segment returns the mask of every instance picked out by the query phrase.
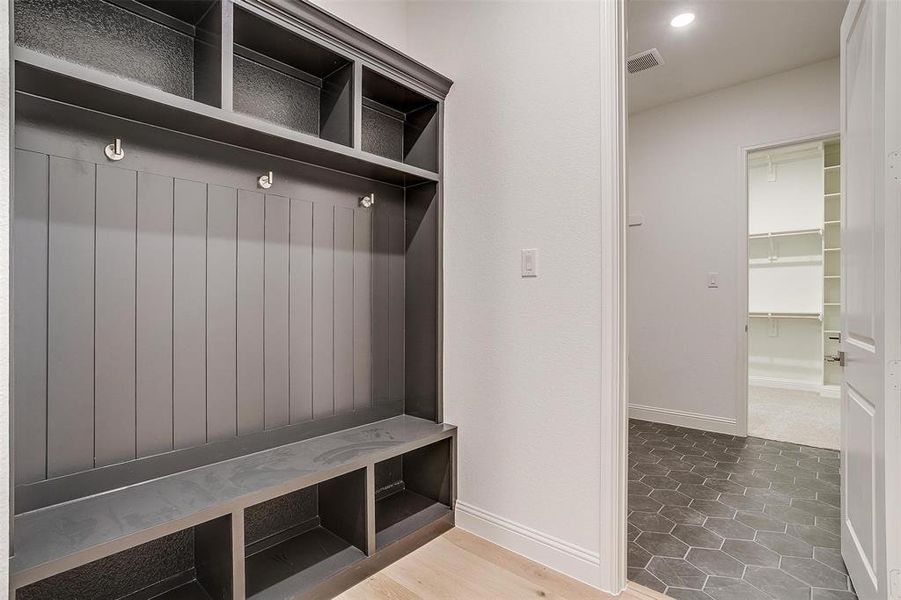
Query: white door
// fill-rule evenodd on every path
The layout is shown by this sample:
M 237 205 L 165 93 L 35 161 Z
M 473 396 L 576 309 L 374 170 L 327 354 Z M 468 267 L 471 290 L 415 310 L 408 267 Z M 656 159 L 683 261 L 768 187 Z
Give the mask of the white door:
M 846 355 L 842 395 L 842 553 L 860 600 L 901 598 L 901 569 L 898 557 L 898 540 L 901 535 L 901 512 L 899 439 L 901 435 L 901 401 L 899 366 L 901 355 L 901 242 L 901 186 L 895 176 L 901 176 L 901 160 L 896 167 L 890 152 L 901 149 L 898 133 L 899 93 L 899 14 L 901 8 L 895 0 L 866 0 L 850 2 L 841 29 L 842 243 L 842 348 Z

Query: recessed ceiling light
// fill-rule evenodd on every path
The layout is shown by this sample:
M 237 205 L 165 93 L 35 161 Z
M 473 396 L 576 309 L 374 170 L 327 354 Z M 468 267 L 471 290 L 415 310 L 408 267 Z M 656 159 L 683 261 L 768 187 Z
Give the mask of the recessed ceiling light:
M 683 13 L 674 17 L 671 21 L 671 26 L 677 28 L 684 27 L 692 23 L 695 19 L 695 15 L 692 13 Z

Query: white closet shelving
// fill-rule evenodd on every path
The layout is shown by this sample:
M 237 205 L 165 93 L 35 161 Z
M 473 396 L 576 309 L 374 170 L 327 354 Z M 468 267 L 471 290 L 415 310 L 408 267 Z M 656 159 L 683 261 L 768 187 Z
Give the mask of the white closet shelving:
M 749 376 L 752 384 L 818 391 L 828 395 L 834 394 L 835 368 L 823 357 L 836 353 L 840 326 L 840 161 L 838 139 L 756 152 L 749 157 Z

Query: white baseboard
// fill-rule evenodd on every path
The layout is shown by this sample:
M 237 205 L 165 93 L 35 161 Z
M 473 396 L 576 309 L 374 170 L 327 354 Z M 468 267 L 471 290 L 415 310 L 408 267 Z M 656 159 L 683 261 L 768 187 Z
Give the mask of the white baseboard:
M 629 417 L 636 419 L 720 433 L 738 435 L 738 429 L 736 419 L 707 415 L 672 409 L 630 404 L 629 409 Z
M 600 578 L 600 554 L 594 552 L 483 510 L 459 500 L 456 502 L 455 525 L 467 531 L 541 564 L 594 587 L 598 587 Z
M 811 382 L 777 378 L 749 376 L 749 386 L 800 391 L 814 392 L 825 398 L 840 398 L 840 386 L 834 385 L 824 385 L 817 382 Z
M 824 386 L 818 382 L 803 381 L 797 380 L 767 377 L 755 376 L 749 376 L 749 386 L 781 389 L 799 391 L 806 391 L 819 393 L 822 392 Z

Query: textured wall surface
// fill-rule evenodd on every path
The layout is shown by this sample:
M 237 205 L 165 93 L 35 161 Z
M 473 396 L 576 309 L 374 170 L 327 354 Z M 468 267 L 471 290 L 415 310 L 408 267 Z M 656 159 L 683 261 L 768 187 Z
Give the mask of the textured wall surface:
M 188 571 L 194 567 L 194 529 L 188 529 L 166 536 L 35 583 L 19 590 L 16 595 L 18 600 L 115 600 L 165 579 Z
M 745 235 L 738 230 L 739 214 L 744 208 L 739 172 L 741 147 L 778 143 L 839 130 L 839 67 L 837 58 L 629 116 L 629 212 L 643 214 L 644 223 L 628 231 L 630 404 L 662 410 L 654 415 L 666 420 L 668 410 L 699 414 L 699 425 L 708 417 L 734 424 L 739 418 L 739 391 L 746 382 L 738 381 L 740 329 L 738 248 Z M 706 273 L 719 272 L 719 289 L 707 289 Z
M 139 81 L 180 96 L 193 99 L 194 71 L 194 39 L 108 3 L 94 0 L 15 0 L 15 41 L 22 46 Z
M 234 56 L 234 110 L 255 116 L 284 126 L 293 130 L 314 135 L 319 135 L 320 115 L 320 89 L 305 82 L 239 56 Z
M 362 149 L 367 152 L 399 161 L 403 161 L 404 139 L 404 122 L 370 108 L 364 107 L 362 111 Z
M 315 518 L 318 514 L 317 487 L 314 486 L 281 496 L 249 508 L 244 511 L 245 544 L 249 545 Z

